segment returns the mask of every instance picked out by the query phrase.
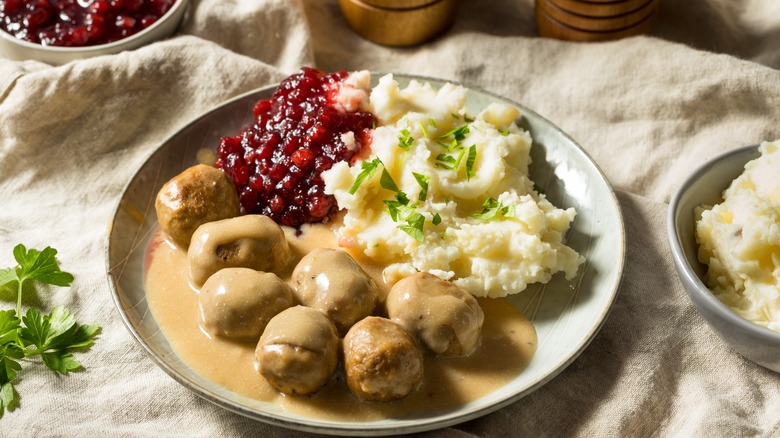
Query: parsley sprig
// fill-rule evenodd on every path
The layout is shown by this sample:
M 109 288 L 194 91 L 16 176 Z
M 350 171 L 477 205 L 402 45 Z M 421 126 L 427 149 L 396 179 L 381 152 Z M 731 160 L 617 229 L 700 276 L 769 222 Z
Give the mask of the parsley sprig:
M 0 269 L 0 288 L 17 286 L 17 309 L 0 311 L 0 418 L 6 409 L 13 409 L 19 401 L 12 382 L 22 367 L 19 361 L 32 356 L 40 356 L 44 364 L 52 371 L 63 374 L 80 369 L 81 365 L 72 355 L 72 350 L 83 349 L 91 346 L 100 329 L 99 325 L 80 325 L 64 306 L 57 306 L 48 316 L 30 307 L 23 317 L 20 309 L 23 286 L 33 280 L 61 287 L 69 287 L 74 278 L 71 274 L 60 270 L 56 258 L 57 251 L 49 246 L 42 251 L 32 249 L 28 250 L 20 243 L 13 250 L 14 257 L 18 265 L 10 268 Z

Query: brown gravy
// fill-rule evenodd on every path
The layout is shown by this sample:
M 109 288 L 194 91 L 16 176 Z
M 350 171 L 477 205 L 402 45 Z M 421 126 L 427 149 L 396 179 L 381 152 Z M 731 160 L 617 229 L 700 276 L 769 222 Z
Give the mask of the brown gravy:
M 169 244 L 158 230 L 148 250 L 147 271 L 145 276 L 146 296 L 153 315 L 178 356 L 199 374 L 218 385 L 248 397 L 277 405 L 286 411 L 304 417 L 335 421 L 373 421 L 388 418 L 419 415 L 427 412 L 457 407 L 482 397 L 506 385 L 523 371 L 536 350 L 537 338 L 534 328 L 526 318 L 502 299 L 478 299 L 486 316 L 479 347 L 470 356 L 457 358 L 438 358 L 430 354 L 424 354 L 424 379 L 419 389 L 401 400 L 381 403 L 360 401 L 349 391 L 342 372 L 336 372 L 329 383 L 315 394 L 308 396 L 285 396 L 270 386 L 255 369 L 254 360 L 255 343 L 240 343 L 217 338 L 211 339 L 199 328 L 197 291 L 191 288 L 187 280 L 187 252 Z M 292 230 L 284 229 L 296 259 L 290 266 L 288 276 L 297 262 L 308 251 L 321 246 L 337 247 L 331 228 L 323 225 L 305 227 L 297 238 Z M 381 277 L 381 268 L 350 250 L 350 253 L 379 284 L 384 297 L 388 289 Z

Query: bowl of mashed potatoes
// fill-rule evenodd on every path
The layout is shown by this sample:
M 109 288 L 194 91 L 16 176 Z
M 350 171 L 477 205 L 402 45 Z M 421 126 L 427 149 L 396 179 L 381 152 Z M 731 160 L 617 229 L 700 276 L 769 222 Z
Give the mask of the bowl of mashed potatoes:
M 780 373 L 780 302 L 778 298 L 780 270 L 780 149 L 777 141 L 735 149 L 711 160 L 698 169 L 680 186 L 670 202 L 667 220 L 667 231 L 674 262 L 686 290 L 699 312 L 713 328 L 736 352 L 762 366 Z

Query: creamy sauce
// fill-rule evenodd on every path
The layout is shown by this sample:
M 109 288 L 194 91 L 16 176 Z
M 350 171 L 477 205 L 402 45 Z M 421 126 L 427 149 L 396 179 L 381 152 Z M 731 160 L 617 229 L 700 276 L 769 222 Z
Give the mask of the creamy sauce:
M 199 327 L 197 291 L 189 285 L 187 278 L 187 252 L 168 243 L 158 231 L 149 248 L 145 281 L 147 299 L 153 315 L 179 357 L 199 374 L 218 385 L 245 396 L 277 405 L 288 412 L 305 417 L 336 421 L 369 421 L 418 415 L 427 412 L 457 407 L 484 396 L 504 386 L 521 373 L 531 359 L 536 349 L 537 339 L 534 328 L 526 318 L 502 299 L 478 299 L 485 316 L 479 347 L 470 355 L 456 358 L 439 358 L 431 354 L 424 354 L 424 377 L 420 388 L 403 399 L 390 402 L 362 402 L 351 393 L 346 384 L 343 370 L 335 372 L 329 383 L 315 394 L 307 396 L 286 396 L 269 385 L 255 368 L 254 357 L 256 342 L 243 343 L 208 337 Z M 331 227 L 318 225 L 304 228 L 301 236 L 296 236 L 293 230 L 284 228 L 295 259 L 281 278 L 289 278 L 293 268 L 305 253 L 317 247 L 337 247 Z M 383 300 L 389 289 L 382 279 L 382 266 L 374 264 L 355 253 L 350 253 L 376 282 Z

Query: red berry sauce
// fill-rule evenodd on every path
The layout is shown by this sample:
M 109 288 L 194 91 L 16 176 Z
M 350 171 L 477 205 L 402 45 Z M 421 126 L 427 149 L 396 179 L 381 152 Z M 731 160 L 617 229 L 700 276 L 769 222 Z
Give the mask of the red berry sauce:
M 324 182 L 320 174 L 329 169 L 337 162 L 350 161 L 368 145 L 375 120 L 371 113 L 359 111 L 348 111 L 336 104 L 336 94 L 348 75 L 344 70 L 329 74 L 310 68 L 304 68 L 282 82 L 269 100 L 261 100 L 254 105 L 255 122 L 235 135 L 222 138 L 217 149 L 218 159 L 216 166 L 232 177 L 237 187 L 242 205 L 247 212 L 267 215 L 282 225 L 297 226 L 306 223 L 326 222 L 337 213 L 338 207 L 334 197 L 324 193 Z M 354 133 L 355 145 L 350 148 L 342 139 L 342 133 Z
M 170 9 L 176 0 L 0 0 L 0 28 L 19 39 L 48 46 L 64 46 L 69 47 L 90 46 L 109 43 L 128 37 L 152 25 Z

